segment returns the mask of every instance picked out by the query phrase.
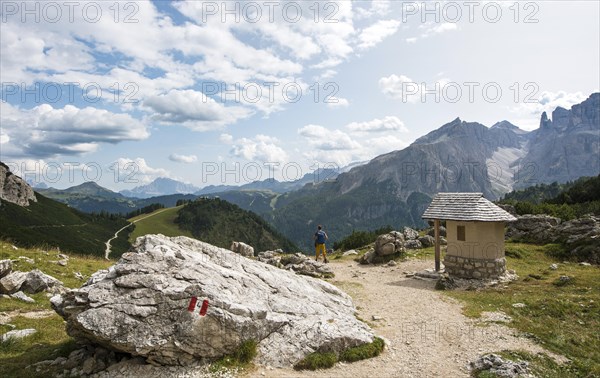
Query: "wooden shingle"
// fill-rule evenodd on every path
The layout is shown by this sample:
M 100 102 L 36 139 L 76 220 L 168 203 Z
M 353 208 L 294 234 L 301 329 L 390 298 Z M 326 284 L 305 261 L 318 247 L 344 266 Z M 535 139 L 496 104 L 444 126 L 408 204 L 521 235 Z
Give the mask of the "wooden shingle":
M 433 219 L 463 221 L 477 221 L 492 222 L 505 221 L 509 222 L 517 219 L 512 215 L 483 197 L 483 193 L 464 193 L 438 193 L 433 199 L 431 203 L 422 216 L 423 219 Z

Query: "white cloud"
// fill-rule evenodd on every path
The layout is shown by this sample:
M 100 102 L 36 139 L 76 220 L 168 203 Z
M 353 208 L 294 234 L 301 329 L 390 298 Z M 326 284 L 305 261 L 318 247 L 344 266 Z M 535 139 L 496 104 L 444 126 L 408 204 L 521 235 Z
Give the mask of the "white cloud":
M 420 85 L 407 76 L 393 74 L 389 76 L 380 78 L 379 82 L 379 86 L 382 92 L 392 98 L 397 99 L 402 99 L 403 102 L 417 102 L 420 97 L 417 96 L 420 90 Z
M 233 141 L 233 136 L 229 134 L 225 133 L 224 133 L 220 135 L 219 140 L 223 143 L 227 144 L 231 144 Z
M 194 130 L 199 131 L 207 131 L 221 128 L 229 124 L 233 124 L 239 120 L 250 116 L 253 112 L 246 108 L 239 106 L 226 106 L 205 95 L 201 92 L 190 90 L 172 90 L 166 94 L 149 97 L 143 104 L 155 112 L 151 118 L 162 123 L 169 124 L 181 124 Z
M 366 8 L 357 6 L 362 4 L 365 2 L 356 2 L 355 4 L 357 5 L 355 11 L 357 18 L 369 18 L 375 16 L 379 16 L 379 17 L 387 15 L 390 11 L 391 5 L 391 0 L 370 0 L 370 7 Z
M 441 96 L 445 88 L 452 81 L 448 78 L 443 77 L 429 83 L 423 81 L 421 82 L 417 82 L 406 76 L 393 74 L 389 76 L 380 78 L 379 82 L 379 87 L 382 92 L 383 93 L 391 98 L 400 100 L 404 103 L 416 103 L 420 101 L 424 101 L 428 95 L 435 94 Z M 451 88 L 448 93 L 453 93 Z
M 350 105 L 349 101 L 345 98 L 337 97 L 333 96 L 331 97 L 330 97 L 326 103 L 327 107 L 332 108 L 338 108 L 347 107 Z
M 144 158 L 139 157 L 134 159 L 128 158 L 119 158 L 110 165 L 116 170 L 116 173 L 120 182 L 140 184 L 146 184 L 160 177 L 170 177 L 171 175 L 169 171 L 161 168 L 154 168 L 149 166 Z
M 421 32 L 420 36 L 415 36 L 404 39 L 408 43 L 415 43 L 419 39 L 425 39 L 435 35 L 439 35 L 447 32 L 452 31 L 458 30 L 458 25 L 453 22 L 448 22 L 436 23 L 428 22 L 418 26 L 418 28 Z
M 198 160 L 196 155 L 183 155 L 175 153 L 169 155 L 169 160 L 176 162 L 186 163 L 187 164 L 194 163 Z
M 340 130 L 330 130 L 322 126 L 310 124 L 298 129 L 298 133 L 303 137 L 307 138 L 312 148 L 329 151 L 332 150 L 350 150 L 357 149 L 361 147 L 359 143 L 351 138 L 348 134 Z
M 400 119 L 394 116 L 387 116 L 382 119 L 374 119 L 370 121 L 362 122 L 353 122 L 347 125 L 345 127 L 354 132 L 380 132 L 393 131 L 408 132 L 408 130 Z
M 109 143 L 114 144 L 128 140 L 142 140 L 147 138 L 149 134 L 144 124 L 127 114 L 113 113 L 107 110 L 88 107 L 80 109 L 70 104 L 61 109 L 56 109 L 49 105 L 45 104 L 26 110 L 15 107 L 5 102 L 0 102 L 0 120 L 2 124 L 3 134 L 7 135 L 3 153 L 8 155 L 45 157 L 61 155 L 74 155 L 96 151 L 101 143 Z
M 235 140 L 230 154 L 236 157 L 243 158 L 249 161 L 264 163 L 273 162 L 284 163 L 288 160 L 288 156 L 284 149 L 278 145 L 281 142 L 276 138 L 264 135 L 258 135 L 253 138 L 242 138 Z
M 306 139 L 310 148 L 306 149 L 301 153 L 310 161 L 315 161 L 323 164 L 328 163 L 333 163 L 339 166 L 345 166 L 353 162 L 370 160 L 376 156 L 406 147 L 407 143 L 394 134 L 405 129 L 400 120 L 390 115 L 381 120 L 377 119 L 368 122 L 358 123 L 351 123 L 346 127 L 352 130 L 350 134 L 340 130 L 331 130 L 319 125 L 307 125 L 298 129 L 298 133 Z M 369 138 L 369 131 L 379 131 L 376 137 Z
M 360 43 L 358 44 L 358 48 L 362 49 L 366 49 L 374 46 L 380 43 L 386 38 L 395 34 L 399 27 L 401 23 L 397 20 L 379 20 L 374 24 L 362 30 L 361 34 L 359 36 Z

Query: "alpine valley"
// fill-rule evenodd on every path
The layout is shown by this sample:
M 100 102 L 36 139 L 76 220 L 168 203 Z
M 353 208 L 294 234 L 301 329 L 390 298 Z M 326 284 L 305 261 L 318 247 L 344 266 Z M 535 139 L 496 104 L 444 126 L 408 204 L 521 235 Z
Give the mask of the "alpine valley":
M 124 213 L 156 202 L 173 207 L 178 199 L 190 199 L 196 196 L 217 197 L 258 214 L 299 247 L 308 251 L 311 245 L 311 235 L 317 223 L 324 225 L 332 241 L 338 240 L 354 230 L 365 230 L 390 225 L 397 229 L 403 226 L 424 226 L 421 215 L 435 193 L 442 192 L 482 192 L 487 199 L 496 200 L 512 190 L 528 187 L 540 183 L 565 182 L 575 180 L 583 176 L 597 176 L 600 171 L 600 93 L 593 93 L 589 98 L 569 109 L 557 107 L 549 117 L 545 112 L 541 115 L 539 128 L 532 131 L 525 131 L 507 121 L 501 121 L 489 127 L 476 122 L 468 122 L 457 118 L 420 138 L 404 149 L 381 155 L 366 163 L 341 172 L 321 172 L 317 175 L 308 175 L 295 182 L 279 182 L 273 179 L 236 186 L 211 186 L 201 189 L 169 179 L 159 179 L 145 187 L 139 187 L 127 192 L 115 193 L 89 183 L 65 190 L 39 189 L 43 194 L 86 212 L 101 210 Z

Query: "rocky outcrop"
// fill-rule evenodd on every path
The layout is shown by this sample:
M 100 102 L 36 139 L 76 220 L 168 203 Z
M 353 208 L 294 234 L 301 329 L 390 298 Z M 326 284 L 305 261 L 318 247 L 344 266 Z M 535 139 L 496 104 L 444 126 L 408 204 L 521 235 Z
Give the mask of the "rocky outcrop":
M 413 240 L 418 238 L 419 236 L 418 232 L 417 231 L 413 229 L 408 227 L 404 227 L 403 234 L 405 239 L 408 240 Z
M 424 248 L 433 247 L 435 244 L 435 239 L 434 237 L 429 235 L 425 235 L 425 236 L 419 238 L 418 240 Z
M 559 218 L 549 216 L 544 214 L 538 215 L 529 215 L 518 216 L 516 221 L 510 222 L 507 226 L 506 237 L 518 241 L 525 241 L 539 243 L 543 244 L 551 242 L 555 239 L 554 227 L 559 225 L 561 221 Z
M 405 251 L 405 235 L 397 231 L 391 231 L 390 233 L 384 234 L 378 236 L 375 242 L 374 248 L 363 255 L 359 260 L 360 264 L 380 263 L 385 262 L 394 257 L 399 255 Z M 413 231 L 415 230 L 405 228 L 409 230 Z
M 564 222 L 557 218 L 541 214 L 543 215 L 525 215 L 518 217 L 516 221 L 508 224 L 506 236 L 516 241 L 520 241 L 531 242 L 540 244 L 555 243 L 560 243 L 569 251 L 568 255 L 580 261 L 588 261 L 596 264 L 600 264 L 600 218 L 590 215 Z
M 34 270 L 27 272 L 16 271 L 11 273 L 0 279 L 0 293 L 7 294 L 11 294 L 20 291 L 32 294 L 55 289 L 60 290 L 64 284 L 55 278 L 44 273 L 37 269 Z
M 242 242 L 239 242 L 233 241 L 230 247 L 230 250 L 241 255 L 245 257 L 253 257 L 254 255 L 254 248 L 247 244 Z
M 10 172 L 9 167 L 3 163 L 0 162 L 0 202 L 2 200 L 16 204 L 20 206 L 29 206 L 30 201 L 37 202 L 35 194 L 33 190 L 24 180 Z
M 279 268 L 296 272 L 298 274 L 319 278 L 330 278 L 334 277 L 334 272 L 328 265 L 314 260 L 308 256 L 300 253 L 292 254 L 284 254 L 280 252 L 270 251 L 266 251 L 258 253 L 257 260 Z
M 439 226 L 439 230 L 441 238 L 442 237 L 446 237 L 447 233 L 446 228 L 443 226 Z M 435 237 L 435 231 L 433 227 L 429 229 L 428 228 L 427 235 L 434 237 Z
M 258 343 L 257 362 L 273 366 L 291 366 L 315 351 L 338 353 L 348 348 L 373 341 L 374 336 L 369 327 L 355 318 L 355 308 L 350 297 L 331 284 L 314 278 L 301 276 L 255 260 L 243 258 L 233 252 L 185 237 L 170 238 L 160 235 L 148 235 L 137 239 L 132 251 L 125 253 L 115 265 L 106 270 L 95 273 L 82 288 L 51 298 L 52 307 L 67 321 L 67 332 L 79 342 L 102 346 L 110 350 L 119 351 L 146 358 L 149 362 L 166 365 L 187 365 L 199 360 L 212 360 L 232 353 L 246 340 L 252 339 Z
M 502 359 L 499 355 L 493 354 L 487 354 L 470 363 L 470 366 L 473 371 L 478 373 L 486 371 L 497 377 L 510 378 L 516 378 L 526 376 L 528 373 L 528 362 L 524 361 L 512 362 L 514 361 Z

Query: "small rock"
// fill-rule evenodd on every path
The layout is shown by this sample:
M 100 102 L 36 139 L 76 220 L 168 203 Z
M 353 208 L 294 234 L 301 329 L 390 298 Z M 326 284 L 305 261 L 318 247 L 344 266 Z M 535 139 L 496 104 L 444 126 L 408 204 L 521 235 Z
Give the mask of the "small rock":
M 557 270 L 558 269 L 558 265 L 556 264 L 551 264 L 549 268 L 549 269 L 553 270 Z
M 19 248 L 14 245 L 11 246 L 13 250 L 18 250 Z
M 11 295 L 12 298 L 21 300 L 22 301 L 28 303 L 35 303 L 35 300 L 32 298 L 28 296 L 21 291 L 19 291 Z
M 355 255 L 358 255 L 358 252 L 354 250 L 349 250 L 345 252 L 344 251 L 343 256 Z
M 75 278 L 80 279 L 80 280 L 84 278 L 83 275 L 79 272 L 75 272 L 74 274 Z
M 64 254 L 58 254 L 58 258 L 64 260 L 69 260 L 69 256 L 68 256 Z
M 587 262 L 580 262 L 579 265 L 582 266 L 591 266 L 591 264 Z
M 518 308 L 523 308 L 527 306 L 523 303 L 515 303 L 511 305 L 513 306 L 511 307 Z
M 35 334 L 37 331 L 34 329 L 25 329 L 21 330 L 15 330 L 9 331 L 1 336 L 1 341 L 5 341 L 9 339 L 21 339 L 28 336 Z
M 379 321 L 384 319 L 382 317 L 377 315 L 373 315 L 372 318 L 373 321 Z
M 67 260 L 61 260 L 57 261 L 57 264 L 61 266 L 67 266 Z
M 391 260 L 386 264 L 389 266 L 397 266 L 397 265 L 396 261 L 392 260 Z
M 22 260 L 30 264 L 35 264 L 35 260 L 32 259 L 25 256 L 19 256 L 18 259 Z

